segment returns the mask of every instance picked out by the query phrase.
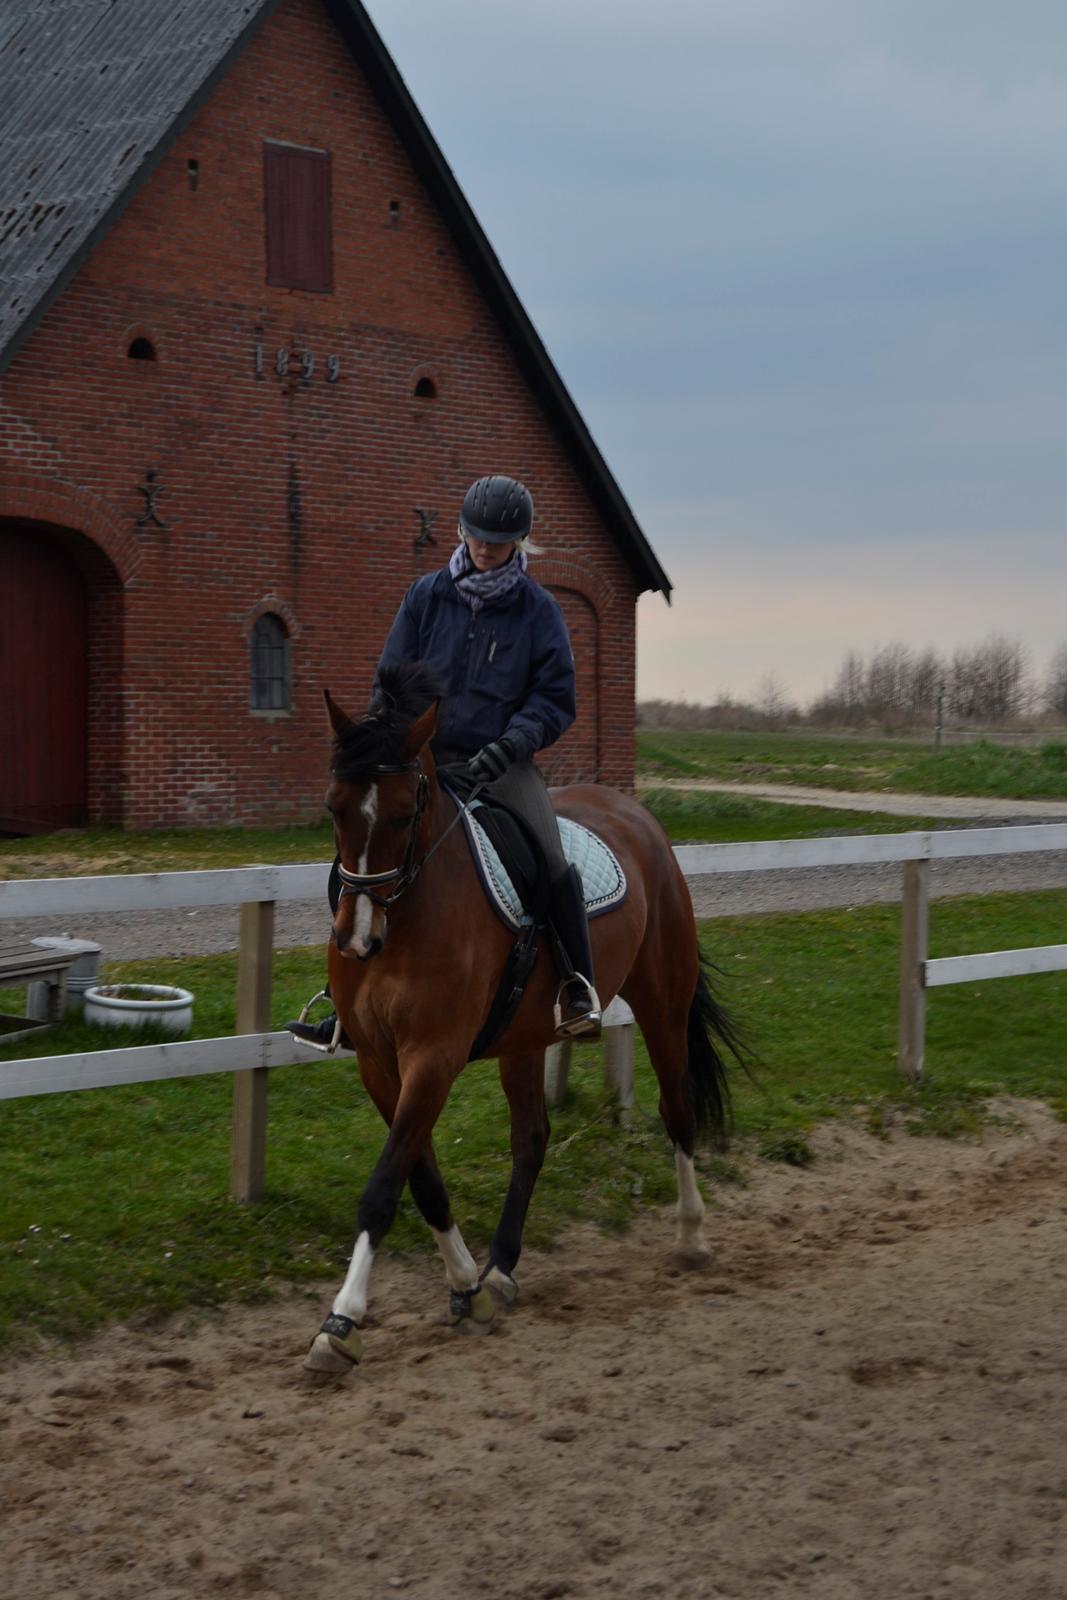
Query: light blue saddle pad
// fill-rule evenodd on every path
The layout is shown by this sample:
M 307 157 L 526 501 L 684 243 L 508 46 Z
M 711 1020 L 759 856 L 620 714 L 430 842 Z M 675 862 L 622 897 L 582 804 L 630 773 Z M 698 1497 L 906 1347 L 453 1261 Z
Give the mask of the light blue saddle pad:
M 578 868 L 583 886 L 587 915 L 592 918 L 612 910 L 622 902 L 627 892 L 626 878 L 620 863 L 611 849 L 589 829 L 561 816 L 558 820 L 565 859 Z M 478 822 L 477 815 L 482 803 L 475 800 L 462 817 L 474 860 L 490 904 L 512 932 L 530 925 L 532 918 L 522 909 L 519 897 L 495 848 Z

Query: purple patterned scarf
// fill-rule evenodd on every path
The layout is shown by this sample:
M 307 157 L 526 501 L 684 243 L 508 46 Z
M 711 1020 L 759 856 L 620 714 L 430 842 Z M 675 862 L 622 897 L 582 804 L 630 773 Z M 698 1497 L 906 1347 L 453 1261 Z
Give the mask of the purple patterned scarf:
M 462 600 L 476 613 L 482 606 L 501 600 L 520 584 L 527 570 L 528 559 L 524 551 L 518 550 L 504 566 L 491 571 L 481 572 L 474 568 L 465 542 L 461 542 L 454 551 L 449 561 L 449 571 Z

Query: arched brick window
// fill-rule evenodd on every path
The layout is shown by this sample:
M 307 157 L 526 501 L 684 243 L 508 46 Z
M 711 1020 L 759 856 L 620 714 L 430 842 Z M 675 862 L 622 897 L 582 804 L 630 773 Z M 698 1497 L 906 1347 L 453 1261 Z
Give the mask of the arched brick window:
M 290 639 L 285 624 L 279 616 L 271 612 L 267 612 L 258 617 L 252 630 L 250 642 L 250 708 L 256 711 L 287 711 L 291 709 L 292 696 Z

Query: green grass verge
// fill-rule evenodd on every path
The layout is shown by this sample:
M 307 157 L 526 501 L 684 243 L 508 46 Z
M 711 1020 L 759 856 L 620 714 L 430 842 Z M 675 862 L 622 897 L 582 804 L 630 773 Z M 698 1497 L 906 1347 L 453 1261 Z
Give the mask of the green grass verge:
M 784 783 L 835 789 L 1020 798 L 1067 798 L 1067 741 L 1056 737 L 1033 749 L 1004 746 L 987 740 L 934 752 L 927 743 L 801 732 L 755 733 L 704 731 L 641 730 L 637 739 L 639 780 L 650 784 L 657 777 L 704 778 L 753 783 Z
M 83 828 L 26 837 L 0 838 L 0 879 L 77 875 L 131 874 L 151 871 L 217 869 L 260 863 L 283 864 L 331 859 L 334 852 L 332 824 L 325 822 L 285 828 L 228 828 L 146 831 L 127 831 L 117 828 Z
M 352 1064 L 323 1061 L 276 1071 L 271 1080 L 267 1200 L 244 1209 L 227 1201 L 231 1082 L 224 1076 L 36 1098 L 0 1106 L 0 1343 L 14 1350 L 42 1335 L 70 1340 L 112 1318 L 153 1317 L 184 1307 L 262 1298 L 274 1282 L 339 1277 L 350 1250 L 356 1197 L 381 1147 L 384 1130 L 366 1102 Z M 736 1079 L 737 1141 L 732 1158 L 702 1157 L 712 1198 L 717 1181 L 757 1180 L 761 1158 L 805 1164 L 808 1130 L 822 1119 L 859 1113 L 875 1135 L 892 1122 L 916 1133 L 965 1133 L 979 1126 L 991 1095 L 1033 1096 L 1065 1109 L 1062 1037 L 1067 974 L 1056 974 L 937 990 L 929 997 L 928 1080 L 919 1090 L 901 1085 L 894 1059 L 899 910 L 882 907 L 719 920 L 703 925 L 704 947 L 721 968 L 720 994 L 745 1021 L 761 1061 L 754 1081 Z M 673 1167 L 655 1111 L 656 1089 L 644 1052 L 638 1052 L 636 1127 L 621 1130 L 603 1093 L 597 1052 L 577 1054 L 568 1104 L 555 1114 L 552 1146 L 531 1213 L 528 1242 L 547 1245 L 576 1219 L 622 1228 L 644 1207 L 673 1199 Z M 506 1115 L 493 1065 L 468 1068 L 439 1125 L 437 1143 L 459 1221 L 473 1246 L 484 1246 L 494 1226 L 508 1176 Z M 1067 911 L 1067 891 L 937 901 L 932 910 L 932 953 L 949 954 L 1059 941 Z M 196 1032 L 202 1036 L 233 1030 L 236 958 L 220 956 L 191 961 L 123 963 L 109 969 L 114 977 L 181 982 L 197 993 Z M 276 958 L 272 1018 L 279 1025 L 322 978 L 321 950 L 282 951 Z M 46 1037 L 0 1050 L 0 1058 L 101 1047 L 98 1031 L 68 1022 Z M 406 1198 L 389 1241 L 393 1251 L 427 1251 L 429 1236 Z
M 777 839 L 853 836 L 959 826 L 953 819 L 931 819 L 921 816 L 895 816 L 883 813 L 850 811 L 818 806 L 780 804 L 751 796 L 680 789 L 651 788 L 641 790 L 640 799 L 661 823 L 672 842 L 743 842 Z

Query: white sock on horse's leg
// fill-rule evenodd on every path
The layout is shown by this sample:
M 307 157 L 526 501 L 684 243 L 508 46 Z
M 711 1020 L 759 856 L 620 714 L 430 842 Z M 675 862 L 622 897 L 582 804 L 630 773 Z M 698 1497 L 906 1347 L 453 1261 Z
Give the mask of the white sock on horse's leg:
M 457 1226 L 453 1225 L 447 1232 L 431 1229 L 444 1262 L 448 1285 L 452 1290 L 463 1291 L 475 1289 L 478 1283 L 478 1273 L 475 1261 L 468 1250 Z
M 705 1206 L 698 1186 L 693 1159 L 684 1152 L 680 1146 L 675 1146 L 675 1158 L 678 1192 L 676 1248 L 679 1255 L 692 1258 L 706 1258 L 708 1250 L 704 1234 Z
M 344 1284 L 335 1299 L 332 1308 L 333 1314 L 345 1316 L 358 1325 L 362 1323 L 367 1307 L 367 1290 L 374 1254 L 367 1231 L 363 1231 L 358 1236 Z

